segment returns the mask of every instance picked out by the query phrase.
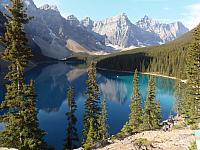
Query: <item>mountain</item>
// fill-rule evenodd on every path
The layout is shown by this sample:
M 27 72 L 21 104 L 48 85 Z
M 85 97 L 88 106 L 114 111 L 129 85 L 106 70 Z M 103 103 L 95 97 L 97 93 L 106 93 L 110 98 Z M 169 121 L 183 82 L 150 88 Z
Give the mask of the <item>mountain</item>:
M 51 6 L 47 4 L 39 8 L 36 7 L 34 3 L 33 4 L 31 0 L 25 0 L 30 3 L 27 4 L 28 12 L 29 16 L 30 14 L 34 16 L 34 19 L 27 25 L 26 30 L 27 32 L 42 50 L 43 54 L 44 54 L 49 57 L 52 57 L 58 59 L 62 59 L 68 56 L 73 52 L 87 52 L 101 50 L 105 48 L 105 42 L 104 38 L 100 38 L 89 32 L 83 28 L 80 24 L 79 20 L 73 15 L 68 16 L 67 18 L 63 18 L 58 10 L 56 6 Z
M 125 13 L 122 14 L 110 18 L 104 19 L 106 20 L 96 22 L 92 21 L 89 17 L 87 17 L 81 21 L 81 23 L 88 31 L 92 31 L 101 35 L 104 35 L 106 38 L 106 44 L 108 45 L 119 46 L 119 48 L 136 47 L 140 47 L 158 45 L 171 41 L 175 39 L 185 33 L 189 30 L 180 22 L 173 23 L 169 24 L 162 24 L 149 18 L 150 17 L 146 16 L 140 20 L 135 24 L 132 23 L 129 19 Z
M 188 31 L 180 22 L 172 24 L 159 24 L 155 21 L 150 20 L 147 16 L 139 21 L 135 24 L 130 21 L 126 14 L 122 14 L 100 21 L 95 22 L 91 18 L 87 17 L 80 21 L 73 14 L 65 18 L 61 15 L 57 7 L 52 5 L 47 4 L 37 8 L 33 1 L 34 0 L 24 0 L 25 5 L 27 9 L 28 16 L 32 16 L 34 17 L 25 27 L 26 32 L 29 39 L 30 46 L 37 52 L 42 55 L 46 57 L 57 59 L 63 59 L 69 56 L 73 53 L 80 53 L 97 54 L 110 52 L 114 49 L 120 49 L 134 47 L 142 47 L 155 45 L 159 45 L 172 40 L 179 36 Z M 0 4 L 0 12 L 8 13 L 5 8 L 5 5 L 9 5 L 9 0 L 2 0 Z M 0 35 L 4 31 L 1 29 L 2 23 L 2 18 L 0 21 Z M 150 24 L 147 22 L 151 22 Z
M 133 24 L 131 22 L 128 18 L 126 14 L 123 13 L 123 14 L 109 18 L 103 21 L 99 21 L 94 24 L 93 31 L 102 35 L 105 35 L 106 37 L 106 43 L 108 44 L 117 45 L 123 48 L 134 46 L 139 47 L 141 46 L 158 45 L 161 40 L 159 38 L 156 34 L 149 32 L 145 31 Z
M 90 17 L 86 17 L 82 20 L 81 21 L 81 25 L 85 27 L 88 31 L 92 31 L 92 30 L 94 26 L 94 22 L 93 19 L 92 21 Z
M 159 36 L 163 43 L 169 42 L 179 37 L 185 33 L 189 31 L 181 22 L 176 22 L 168 24 L 160 23 L 159 22 L 152 19 L 145 15 L 144 18 L 143 18 L 137 22 L 136 23 L 137 26 L 142 29 L 149 32 L 157 34 Z
M 73 52 L 88 52 L 101 50 L 106 49 L 105 42 L 104 38 L 92 33 L 87 31 L 83 26 L 81 26 L 77 18 L 72 15 L 66 18 L 62 17 L 56 6 L 52 6 L 47 4 L 39 8 L 38 9 L 32 0 L 25 0 L 24 3 L 27 8 L 27 12 L 29 16 L 35 16 L 25 27 L 27 34 L 34 42 L 34 43 L 38 45 L 41 50 L 42 54 L 48 57 L 58 59 L 62 59 L 69 56 Z M 6 3 L 7 5 L 10 2 L 6 1 L 0 4 L 0 11 L 6 12 L 4 8 Z

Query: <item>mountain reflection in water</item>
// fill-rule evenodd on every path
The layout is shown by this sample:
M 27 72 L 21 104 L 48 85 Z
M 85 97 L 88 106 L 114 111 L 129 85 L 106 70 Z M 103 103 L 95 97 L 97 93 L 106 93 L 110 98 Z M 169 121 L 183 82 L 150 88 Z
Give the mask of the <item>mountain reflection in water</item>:
M 37 106 L 39 111 L 38 116 L 41 128 L 45 130 L 48 133 L 45 138 L 48 143 L 53 146 L 58 150 L 62 149 L 65 142 L 66 135 L 67 121 L 66 113 L 68 110 L 66 96 L 68 87 L 73 86 L 75 90 L 75 97 L 77 108 L 76 116 L 78 120 L 76 128 L 77 128 L 80 140 L 83 126 L 84 103 L 87 98 L 85 94 L 86 90 L 87 70 L 85 66 L 74 66 L 59 62 L 60 63 L 48 64 L 43 64 L 34 68 L 26 73 L 26 77 L 28 80 L 33 79 L 36 81 L 37 100 L 38 98 Z M 133 74 L 121 73 L 110 72 L 106 71 L 101 71 L 97 73 L 97 78 L 101 91 L 101 98 L 106 98 L 108 106 L 108 121 L 110 128 L 109 130 L 110 134 L 115 134 L 120 131 L 120 130 L 128 118 L 130 111 L 129 107 L 131 99 L 133 87 Z M 163 119 L 167 119 L 172 112 L 173 114 L 173 107 L 174 99 L 173 94 L 174 88 L 173 90 L 174 81 L 170 79 L 158 77 L 156 78 L 157 84 L 157 91 L 156 96 L 158 100 L 160 100 L 162 112 Z M 143 100 L 143 105 L 146 98 L 147 92 L 147 88 L 149 76 L 147 75 L 140 75 L 139 79 L 140 81 L 140 92 L 142 96 Z M 3 87 L 4 86 L 0 85 L 0 98 L 3 98 L 4 92 Z

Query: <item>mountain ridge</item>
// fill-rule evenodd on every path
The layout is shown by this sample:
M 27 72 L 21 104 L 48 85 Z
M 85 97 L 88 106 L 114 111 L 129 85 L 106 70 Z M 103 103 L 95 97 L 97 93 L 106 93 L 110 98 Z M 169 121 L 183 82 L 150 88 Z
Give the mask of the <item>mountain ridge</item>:
M 138 21 L 136 23 L 132 23 L 129 19 L 127 15 L 123 12 L 122 14 L 108 18 L 105 19 L 101 21 L 97 21 L 95 22 L 89 17 L 84 18 L 81 22 L 84 27 L 89 31 L 93 31 L 101 35 L 105 35 L 106 37 L 106 42 L 107 44 L 116 45 L 120 47 L 121 49 L 131 47 L 139 47 L 152 46 L 159 45 L 172 41 L 189 31 L 189 29 L 187 28 L 180 22 L 179 21 L 167 24 L 168 23 L 161 23 L 158 21 L 154 20 L 150 18 L 146 15 Z M 140 33 L 138 37 L 137 35 L 138 31 Z M 152 39 L 149 42 L 148 39 Z
M 162 39 L 163 43 L 169 42 L 176 39 L 178 37 L 179 37 L 185 33 L 189 31 L 180 21 L 169 23 L 170 24 L 165 23 L 161 23 L 158 21 L 154 20 L 150 18 L 146 15 L 145 14 L 144 18 L 140 19 L 138 22 L 134 23 L 139 27 L 146 31 L 148 31 L 156 34 Z
M 25 4 L 27 8 L 27 12 L 29 16 L 34 16 L 34 19 L 30 21 L 28 25 L 25 26 L 25 30 L 32 41 L 41 49 L 41 53 L 45 56 L 57 59 L 61 59 L 65 58 L 69 56 L 73 53 L 80 52 L 92 54 L 99 53 L 112 53 L 116 49 L 122 49 L 132 47 L 142 47 L 158 45 L 162 44 L 169 41 L 173 40 L 187 31 L 187 29 L 183 27 L 184 31 L 179 31 L 179 27 L 175 28 L 177 32 L 174 34 L 169 34 L 171 37 L 167 40 L 163 40 L 159 34 L 155 31 L 150 31 L 138 25 L 131 22 L 128 17 L 125 13 L 100 21 L 95 22 L 89 17 L 79 20 L 76 16 L 72 15 L 66 16 L 68 17 L 63 17 L 56 6 L 46 4 L 40 7 L 37 7 L 32 0 L 24 0 Z M 7 0 L 4 0 L 0 6 L 0 11 L 5 12 L 5 4 L 9 4 Z M 164 28 L 166 33 L 167 29 Z

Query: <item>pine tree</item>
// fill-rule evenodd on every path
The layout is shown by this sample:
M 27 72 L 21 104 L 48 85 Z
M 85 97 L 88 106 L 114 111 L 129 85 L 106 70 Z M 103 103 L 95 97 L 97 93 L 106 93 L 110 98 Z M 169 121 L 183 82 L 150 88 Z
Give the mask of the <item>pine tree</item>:
M 100 100 L 99 96 L 100 92 L 99 87 L 96 80 L 96 73 L 95 62 L 91 62 L 90 66 L 89 64 L 88 73 L 87 87 L 87 91 L 86 93 L 88 98 L 87 99 L 85 103 L 85 107 L 84 120 L 83 139 L 83 143 L 84 143 L 87 137 L 89 130 L 90 122 L 92 118 L 92 125 L 94 130 L 93 137 L 93 142 L 98 142 L 99 136 L 98 138 L 99 132 L 97 127 L 99 126 L 98 119 L 101 112 L 101 109 L 99 105 Z
M 131 112 L 129 115 L 129 119 L 128 121 L 123 128 L 122 131 L 123 132 L 126 134 L 130 134 L 134 132 L 139 132 L 141 130 L 141 126 L 143 122 L 143 116 L 141 100 L 141 96 L 139 92 L 139 75 L 137 69 L 135 70 L 134 79 L 133 86 L 134 84 L 133 93 L 131 104 L 130 106 Z
M 155 129 L 160 128 L 160 124 L 162 119 L 161 111 L 161 108 L 160 101 L 156 101 L 156 116 Z
M 68 118 L 68 124 L 67 133 L 67 137 L 65 145 L 65 149 L 69 150 L 73 150 L 78 145 L 76 145 L 79 140 L 76 127 L 75 128 L 77 121 L 77 117 L 76 119 L 75 113 L 77 109 L 77 108 L 74 97 L 74 91 L 72 87 L 69 87 L 67 94 L 68 104 L 69 112 L 66 113 L 66 114 Z
M 0 116 L 0 121 L 5 123 L 6 127 L 4 131 L 0 133 L 0 146 L 11 147 L 21 149 L 36 149 L 40 150 L 43 144 L 43 139 L 42 141 L 43 133 L 41 130 L 37 129 L 38 125 L 36 114 L 34 93 L 32 90 L 32 85 L 28 86 L 25 84 L 24 77 L 24 71 L 27 64 L 32 55 L 31 53 L 31 49 L 27 48 L 27 40 L 26 35 L 24 31 L 24 24 L 28 23 L 29 19 L 26 15 L 22 0 L 11 0 L 11 5 L 8 9 L 10 16 L 7 17 L 8 21 L 6 27 L 6 31 L 5 35 L 0 39 L 6 46 L 5 52 L 3 54 L 3 59 L 10 62 L 8 75 L 7 73 L 6 78 L 9 82 L 6 86 L 7 93 L 6 93 L 4 101 L 0 104 L 0 111 L 4 112 L 4 114 Z M 33 114 L 29 114 L 29 112 L 33 112 Z M 29 111 L 29 107 L 31 107 Z M 31 118 L 29 121 L 29 117 Z
M 96 137 L 96 133 L 94 132 L 96 132 L 93 125 L 94 124 L 93 119 L 92 117 L 89 121 L 89 129 L 87 135 L 86 140 L 84 144 L 85 145 L 83 145 L 86 150 L 90 150 L 94 145 L 96 143 L 95 139 Z
M 98 128 L 99 134 L 98 138 L 99 136 L 99 141 L 105 141 L 109 136 L 108 130 L 107 117 L 107 106 L 105 98 L 102 102 L 102 108 L 101 115 L 99 117 L 99 126 Z
M 133 91 L 132 101 L 130 106 L 131 112 L 129 116 L 129 124 L 132 130 L 132 132 L 136 132 L 140 131 L 140 128 L 143 121 L 142 122 L 143 116 L 141 100 L 141 96 L 139 90 L 139 77 L 137 69 L 135 70 L 134 81 L 134 87 Z
M 154 80 L 155 79 L 151 79 L 149 80 L 148 89 L 148 93 L 147 98 L 145 104 L 144 112 L 143 125 L 144 130 L 151 130 L 159 128 L 160 121 L 161 121 L 160 105 L 157 101 L 156 103 L 156 84 Z
M 21 144 L 19 149 L 27 150 L 28 149 L 39 150 L 43 150 L 48 149 L 48 147 L 44 140 L 45 132 L 39 128 L 39 122 L 37 116 L 38 112 L 36 106 L 36 97 L 34 85 L 35 85 L 33 80 L 31 80 L 29 86 L 27 86 L 26 95 L 27 98 L 26 103 L 26 107 L 22 112 L 21 110 L 23 117 L 24 115 L 24 127 L 22 131 L 23 139 L 24 139 L 22 144 Z
M 196 122 L 197 119 L 199 119 L 200 113 L 200 24 L 198 27 L 194 29 L 193 33 L 193 37 L 192 42 L 189 47 L 187 51 L 187 61 L 186 59 L 187 65 L 187 79 L 185 95 L 184 101 L 185 105 L 185 112 L 188 117 L 189 117 L 190 123 L 192 123 Z

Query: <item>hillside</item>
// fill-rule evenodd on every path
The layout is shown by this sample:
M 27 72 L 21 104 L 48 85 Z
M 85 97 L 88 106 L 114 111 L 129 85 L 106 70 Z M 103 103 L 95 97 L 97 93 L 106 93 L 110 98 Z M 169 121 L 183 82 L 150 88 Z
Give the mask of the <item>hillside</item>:
M 166 75 L 179 77 L 184 79 L 185 75 L 179 72 L 184 72 L 185 62 L 185 51 L 190 42 L 192 38 L 192 32 L 190 31 L 179 38 L 169 43 L 159 46 L 154 46 L 141 48 L 125 51 L 115 53 L 105 56 L 103 56 L 97 59 L 97 67 L 107 69 L 121 71 L 132 71 L 136 69 L 136 68 L 141 71 L 155 72 L 159 72 Z

